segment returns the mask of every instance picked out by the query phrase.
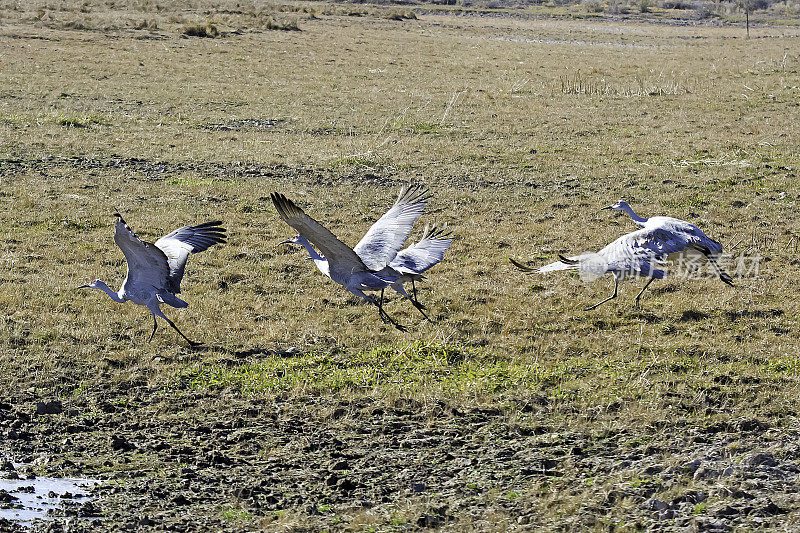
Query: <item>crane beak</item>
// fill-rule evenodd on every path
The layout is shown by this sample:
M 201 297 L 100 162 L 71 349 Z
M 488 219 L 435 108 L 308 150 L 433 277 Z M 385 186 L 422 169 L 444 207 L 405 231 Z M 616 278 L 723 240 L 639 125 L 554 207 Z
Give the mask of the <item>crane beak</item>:
M 277 244 L 276 246 L 278 246 L 286 244 L 296 244 L 290 240 L 286 240 Z
M 76 288 L 75 290 L 78 290 L 84 288 L 91 288 L 90 285 L 86 284 L 88 285 L 83 285 Z
M 611 209 L 612 209 L 613 206 L 609 205 L 609 206 L 604 207 L 599 210 L 601 211 Z

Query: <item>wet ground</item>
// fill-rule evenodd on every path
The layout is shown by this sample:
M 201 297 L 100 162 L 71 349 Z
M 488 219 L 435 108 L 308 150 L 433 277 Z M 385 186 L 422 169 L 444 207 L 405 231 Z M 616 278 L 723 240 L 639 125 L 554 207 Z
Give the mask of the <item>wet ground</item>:
M 0 479 L 0 526 L 9 527 L 13 524 L 28 528 L 41 527 L 44 523 L 60 517 L 74 515 L 91 523 L 100 523 L 90 518 L 98 518 L 99 510 L 91 502 L 90 493 L 98 481 L 84 478 L 68 478 L 36 477 L 30 470 L 28 465 L 13 464 L 6 459 L 3 463 L 2 479 Z M 21 478 L 20 473 L 26 476 Z
M 755 419 L 697 428 L 667 421 L 639 430 L 576 432 L 544 425 L 562 407 L 538 396 L 520 400 L 507 408 L 469 409 L 399 399 L 389 404 L 364 398 L 348 401 L 311 397 L 249 399 L 219 391 L 162 390 L 129 383 L 114 392 L 91 392 L 77 401 L 47 402 L 30 395 L 0 398 L 0 428 L 8 452 L 36 466 L 8 469 L 14 475 L 96 476 L 104 480 L 94 489 L 67 490 L 69 503 L 49 524 L 37 521 L 32 529 L 44 531 L 68 525 L 71 530 L 129 530 L 145 526 L 160 530 L 247 530 L 253 528 L 316 528 L 350 524 L 406 530 L 430 527 L 487 530 L 542 527 L 585 528 L 612 522 L 648 529 L 724 531 L 734 527 L 756 528 L 785 523 L 800 507 L 800 446 L 797 432 L 773 428 Z M 542 512 L 548 504 L 572 510 L 556 523 Z M 0 497 L 19 497 L 19 487 L 0 491 Z M 76 497 L 77 492 L 94 494 L 96 502 Z M 78 407 L 85 401 L 93 406 L 90 416 Z M 16 485 L 33 485 L 28 479 L 12 481 Z

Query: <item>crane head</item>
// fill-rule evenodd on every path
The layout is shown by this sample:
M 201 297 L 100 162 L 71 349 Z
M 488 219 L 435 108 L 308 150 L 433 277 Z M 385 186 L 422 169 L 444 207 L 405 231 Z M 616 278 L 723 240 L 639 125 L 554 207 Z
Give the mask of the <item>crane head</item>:
M 99 288 L 100 279 L 95 279 L 89 284 L 87 284 L 77 287 L 77 289 L 88 288 Z
M 616 203 L 602 208 L 600 209 L 603 210 L 612 209 L 617 210 L 627 210 L 625 209 L 630 207 L 629 206 L 624 200 L 621 200 Z
M 302 245 L 304 238 L 300 235 L 299 234 L 291 238 L 278 243 L 278 245 L 289 244 L 293 244 Z

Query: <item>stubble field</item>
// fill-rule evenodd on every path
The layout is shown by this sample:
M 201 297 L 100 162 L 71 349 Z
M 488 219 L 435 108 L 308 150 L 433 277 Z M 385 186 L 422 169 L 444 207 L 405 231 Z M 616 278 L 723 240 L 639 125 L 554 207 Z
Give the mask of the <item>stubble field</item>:
M 184 9 L 174 4 L 84 2 L 60 7 L 0 3 L 0 450 L 26 473 L 103 478 L 94 503 L 55 520 L 75 530 L 142 528 L 182 530 L 509 530 L 800 528 L 800 379 L 797 269 L 800 78 L 800 29 L 762 25 L 745 41 L 741 27 L 517 16 L 426 13 L 399 21 L 391 8 L 314 3 L 285 6 L 219 1 Z M 436 323 L 427 323 L 408 303 L 392 297 L 386 311 L 411 330 L 404 334 L 380 322 L 375 311 L 320 275 L 301 251 L 277 244 L 295 234 L 276 214 L 268 194 L 281 191 L 351 246 L 392 203 L 402 183 L 427 184 L 433 196 L 412 240 L 427 222 L 448 221 L 456 239 L 419 294 Z M 714 279 L 656 281 L 635 310 L 631 302 L 642 282 L 624 283 L 619 299 L 587 313 L 582 308 L 608 295 L 607 280 L 588 284 L 567 273 L 528 277 L 510 268 L 509 256 L 538 265 L 601 246 L 635 227 L 628 218 L 599 210 L 622 196 L 643 216 L 665 214 L 688 220 L 738 254 L 761 260 L 730 288 Z M 150 242 L 181 225 L 220 219 L 229 230 L 229 243 L 191 257 L 183 287 L 188 310 L 164 309 L 188 337 L 206 344 L 191 350 L 163 323 L 150 343 L 151 318 L 145 308 L 115 304 L 98 291 L 73 290 L 97 277 L 117 289 L 125 274 L 124 259 L 112 240 L 114 211 Z M 183 35 L 192 24 L 218 33 L 213 39 Z

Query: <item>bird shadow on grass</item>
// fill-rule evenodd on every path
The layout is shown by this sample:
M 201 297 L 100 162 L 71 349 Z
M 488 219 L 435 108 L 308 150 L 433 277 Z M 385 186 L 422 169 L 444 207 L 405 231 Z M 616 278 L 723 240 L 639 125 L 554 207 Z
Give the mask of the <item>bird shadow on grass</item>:
M 264 347 L 258 346 L 254 346 L 246 349 L 236 350 L 228 352 L 233 356 L 238 359 L 253 358 L 266 357 L 271 356 L 276 354 L 275 350 Z
M 200 344 L 192 346 L 184 346 L 187 352 L 204 353 L 217 353 L 221 356 L 228 356 L 227 361 L 235 361 L 239 362 L 245 359 L 257 359 L 270 357 L 287 358 L 302 356 L 304 354 L 298 348 L 292 347 L 285 350 L 278 350 L 261 346 L 254 346 L 247 348 L 236 349 L 208 344 Z
M 638 308 L 634 308 L 630 311 L 637 319 L 641 320 L 646 323 L 658 323 L 664 321 L 665 317 L 661 315 L 656 314 L 649 310 L 640 307 Z
M 274 356 L 280 358 L 289 358 L 301 356 L 304 354 L 298 349 L 293 347 L 285 350 L 278 350 L 260 346 L 254 346 L 250 348 L 228 351 L 228 353 L 238 359 L 271 357 Z

